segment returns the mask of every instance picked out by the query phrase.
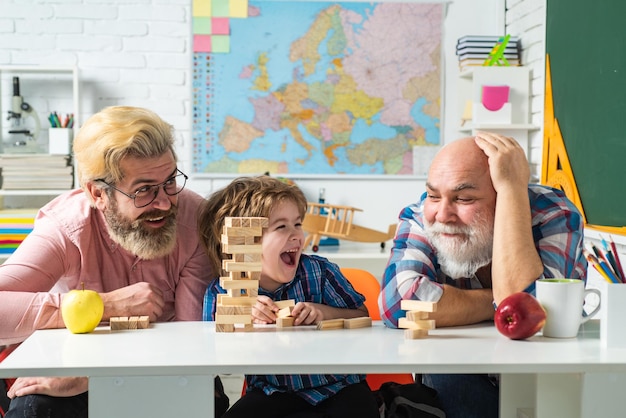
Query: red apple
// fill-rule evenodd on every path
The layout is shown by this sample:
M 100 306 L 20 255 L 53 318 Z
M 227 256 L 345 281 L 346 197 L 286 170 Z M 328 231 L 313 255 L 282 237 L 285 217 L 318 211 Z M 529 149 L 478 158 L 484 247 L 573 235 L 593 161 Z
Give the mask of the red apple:
M 529 293 L 523 292 L 519 292 L 513 294 L 502 300 L 497 309 L 494 316 L 495 325 L 499 332 L 511 339 L 518 340 L 529 338 L 542 329 L 546 319 L 546 312 L 537 299 Z

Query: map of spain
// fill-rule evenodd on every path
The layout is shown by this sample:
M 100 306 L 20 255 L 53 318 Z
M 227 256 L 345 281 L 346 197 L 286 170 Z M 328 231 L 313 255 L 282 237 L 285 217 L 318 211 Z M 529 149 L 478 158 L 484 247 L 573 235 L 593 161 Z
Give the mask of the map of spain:
M 388 3 L 353 3 L 249 1 L 247 19 L 230 19 L 230 51 L 226 53 L 194 53 L 194 171 L 202 173 L 343 174 L 413 174 L 413 148 L 418 145 L 438 145 L 440 141 L 441 53 L 442 4 Z

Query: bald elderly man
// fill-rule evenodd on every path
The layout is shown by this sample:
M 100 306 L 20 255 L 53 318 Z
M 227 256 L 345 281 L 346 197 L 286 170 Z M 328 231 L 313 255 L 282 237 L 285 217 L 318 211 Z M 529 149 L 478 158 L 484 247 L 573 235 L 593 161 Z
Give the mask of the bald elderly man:
M 426 183 L 426 191 L 417 202 L 403 209 L 399 216 L 399 225 L 384 275 L 379 304 L 383 321 L 390 327 L 397 327 L 398 318 L 406 314 L 400 308 L 401 299 L 409 299 L 438 302 L 437 312 L 431 315 L 438 327 L 464 325 L 493 320 L 495 306 L 512 293 L 524 291 L 534 294 L 536 279 L 548 277 L 586 278 L 587 263 L 583 254 L 583 217 L 561 191 L 541 185 L 528 184 L 530 172 L 524 151 L 515 139 L 481 131 L 474 137 L 463 138 L 445 145 L 433 159 Z M 497 417 L 499 392 L 498 376 L 476 375 L 423 375 L 423 382 L 437 390 L 448 418 Z M 459 346 L 459 355 L 463 355 L 463 348 Z

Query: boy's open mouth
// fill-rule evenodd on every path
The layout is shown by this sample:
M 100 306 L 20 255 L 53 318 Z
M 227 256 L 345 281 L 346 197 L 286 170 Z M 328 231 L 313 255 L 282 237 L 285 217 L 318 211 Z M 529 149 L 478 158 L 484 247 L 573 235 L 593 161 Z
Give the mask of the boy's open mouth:
M 283 262 L 291 266 L 295 265 L 296 261 L 296 257 L 298 253 L 298 249 L 294 249 L 281 253 L 281 255 L 280 256 Z

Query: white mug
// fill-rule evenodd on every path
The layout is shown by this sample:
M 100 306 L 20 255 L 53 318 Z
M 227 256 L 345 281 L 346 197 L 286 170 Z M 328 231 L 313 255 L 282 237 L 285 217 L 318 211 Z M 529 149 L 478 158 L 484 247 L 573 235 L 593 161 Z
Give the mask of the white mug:
M 584 316 L 583 305 L 586 297 L 590 294 L 596 294 L 600 301 L 600 291 L 596 289 L 585 289 L 585 283 L 581 280 L 577 279 L 555 278 L 546 278 L 535 281 L 536 289 L 536 297 L 546 311 L 546 321 L 543 328 L 543 336 L 547 337 L 562 338 L 572 338 L 577 336 L 581 324 L 584 323 L 596 314 L 600 308 L 600 302 L 593 311 Z

